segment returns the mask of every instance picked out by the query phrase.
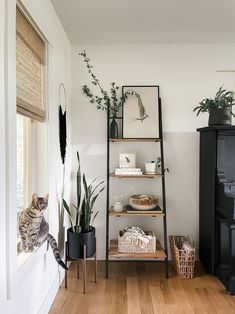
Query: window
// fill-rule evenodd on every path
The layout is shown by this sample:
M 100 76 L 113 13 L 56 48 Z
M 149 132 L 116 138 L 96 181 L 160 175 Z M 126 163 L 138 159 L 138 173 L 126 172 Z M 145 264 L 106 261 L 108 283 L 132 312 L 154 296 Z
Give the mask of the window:
M 44 179 L 48 177 L 45 172 L 41 177 L 38 171 L 47 172 L 47 125 L 45 122 L 46 117 L 45 106 L 45 66 L 46 44 L 33 25 L 18 7 L 16 13 L 16 91 L 17 98 L 16 102 L 17 120 L 17 219 L 19 221 L 20 212 L 31 204 L 31 198 L 33 193 L 41 194 L 46 193 L 47 183 Z M 18 237 L 17 241 L 18 265 L 22 265 L 32 253 L 26 253 L 21 251 L 21 238 L 17 227 L 17 231 Z M 42 150 L 42 142 L 44 144 Z
M 24 115 L 17 114 L 17 210 L 18 212 L 25 208 L 30 202 L 31 196 L 35 188 L 34 175 L 35 146 L 35 121 L 32 119 L 22 116 Z
M 24 115 L 17 114 L 17 221 L 19 220 L 19 216 L 22 210 L 30 204 L 31 196 L 35 188 L 34 159 L 35 161 L 35 124 L 34 120 L 23 116 Z M 17 229 L 18 238 L 17 245 L 17 251 L 19 255 L 21 252 L 20 246 L 21 242 L 18 227 Z
M 24 125 L 24 120 L 23 116 L 19 115 L 17 115 L 17 212 L 21 211 L 25 206 L 26 202 L 25 201 L 24 180 L 25 175 L 24 174 L 25 167 L 24 162 L 24 157 L 25 151 L 24 147 L 25 145 L 24 132 L 25 134 Z

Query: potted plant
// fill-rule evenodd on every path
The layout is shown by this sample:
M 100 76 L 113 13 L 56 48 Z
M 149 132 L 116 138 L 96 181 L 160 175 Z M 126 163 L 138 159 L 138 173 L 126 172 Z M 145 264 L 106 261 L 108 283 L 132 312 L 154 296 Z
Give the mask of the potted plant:
M 93 223 L 98 213 L 98 210 L 94 215 L 93 207 L 95 202 L 99 195 L 104 189 L 103 187 L 96 193 L 98 187 L 102 185 L 105 182 L 103 181 L 99 183 L 94 186 L 96 179 L 92 181 L 92 183 L 88 185 L 86 179 L 85 174 L 81 175 L 80 160 L 78 151 L 77 154 L 78 166 L 76 179 L 77 183 L 77 204 L 72 204 L 75 211 L 75 223 L 73 217 L 73 213 L 65 200 L 63 198 L 63 203 L 64 207 L 68 214 L 71 226 L 67 231 L 68 251 L 68 256 L 73 259 L 83 258 L 83 246 L 86 245 L 87 255 L 86 257 L 89 257 L 93 255 L 95 251 L 95 228 L 93 227 Z
M 158 158 L 154 161 L 153 159 L 151 162 L 145 162 L 145 172 L 151 174 L 158 172 L 161 172 L 162 170 L 162 168 L 161 157 L 156 157 Z M 168 168 L 164 168 L 164 172 L 169 172 L 169 169 Z
M 216 94 L 214 99 L 208 98 L 202 100 L 199 104 L 199 106 L 195 107 L 193 111 L 197 111 L 197 116 L 202 112 L 208 112 L 209 114 L 209 120 L 208 124 L 211 125 L 231 125 L 231 116 L 235 114 L 232 113 L 232 107 L 235 103 L 234 94 L 232 91 L 228 91 L 221 86 Z
M 128 93 L 126 93 L 119 98 L 118 95 L 119 86 L 117 86 L 115 82 L 111 83 L 110 93 L 103 89 L 98 78 L 96 76 L 93 71 L 93 67 L 90 62 L 90 60 L 87 56 L 85 49 L 83 52 L 79 53 L 83 58 L 87 68 L 88 72 L 91 76 L 92 84 L 98 87 L 99 93 L 98 95 L 94 95 L 90 88 L 86 85 L 83 85 L 82 90 L 85 95 L 89 98 L 91 103 L 96 103 L 97 109 L 106 110 L 110 115 L 112 119 L 110 126 L 110 138 L 118 138 L 118 126 L 116 121 L 117 115 L 122 105 L 125 101 L 128 96 Z

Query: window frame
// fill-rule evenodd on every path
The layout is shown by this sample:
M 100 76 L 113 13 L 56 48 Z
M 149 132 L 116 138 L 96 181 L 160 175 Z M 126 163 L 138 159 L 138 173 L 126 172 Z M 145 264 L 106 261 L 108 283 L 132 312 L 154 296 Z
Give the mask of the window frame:
M 48 247 L 46 242 L 19 268 L 17 264 L 17 249 L 16 242 L 17 237 L 16 196 L 16 109 L 16 38 L 15 33 L 16 25 L 15 21 L 16 15 L 16 5 L 15 1 L 11 1 L 6 5 L 5 12 L 5 22 L 6 28 L 4 40 L 5 72 L 5 82 L 7 82 L 5 88 L 5 124 L 6 128 L 5 145 L 5 189 L 6 227 L 6 261 L 5 265 L 6 273 L 6 291 L 5 296 L 9 301 L 29 275 L 34 270 L 38 262 L 44 257 L 46 261 Z M 51 86 L 48 86 L 49 79 L 53 78 L 50 64 L 53 62 L 53 46 L 54 40 L 47 31 L 47 27 L 43 23 L 39 14 L 35 11 L 34 4 L 27 4 L 27 9 L 23 6 L 21 1 L 17 0 L 17 5 L 23 10 L 46 43 L 46 59 L 45 68 L 46 68 L 44 96 L 47 104 L 49 99 L 53 93 Z M 47 149 L 47 162 L 48 170 L 51 165 L 49 157 L 49 149 Z M 46 106 L 46 123 L 48 129 L 48 106 Z M 48 189 L 50 194 L 50 183 L 48 173 L 47 175 Z M 48 131 L 46 142 L 47 148 L 51 147 L 48 145 L 49 137 L 49 133 Z M 33 15 L 29 14 L 31 11 Z M 37 21 L 37 24 L 33 21 Z
M 26 115 L 19 113 L 17 108 L 17 114 L 21 114 L 25 118 L 23 123 L 24 133 L 24 168 L 23 172 L 24 180 L 24 207 L 22 210 L 27 207 L 31 203 L 32 195 L 35 191 L 36 181 L 35 179 L 36 169 L 36 123 L 46 123 L 47 111 L 46 82 L 47 84 L 47 67 L 48 63 L 47 58 L 47 54 L 48 44 L 35 23 L 22 7 L 17 4 L 16 7 L 16 15 L 18 10 L 23 17 L 30 25 L 44 43 L 45 47 L 44 57 L 44 61 L 41 63 L 43 80 L 42 78 L 42 104 L 45 114 L 45 118 L 44 120 L 36 118 L 34 119 Z M 17 249 L 17 267 L 20 268 L 27 262 L 38 249 L 38 248 L 30 253 L 18 252 L 18 249 L 21 241 L 18 235 L 16 245 Z M 16 109 L 17 107 L 18 98 L 16 96 Z M 17 220 L 17 234 L 18 232 L 18 218 Z M 16 31 L 16 41 L 18 34 Z M 17 217 L 19 212 L 17 210 Z

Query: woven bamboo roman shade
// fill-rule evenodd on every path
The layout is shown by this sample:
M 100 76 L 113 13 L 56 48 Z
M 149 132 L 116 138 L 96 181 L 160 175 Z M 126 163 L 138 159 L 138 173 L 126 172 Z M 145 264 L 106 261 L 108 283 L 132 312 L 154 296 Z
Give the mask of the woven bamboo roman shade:
M 45 54 L 46 49 L 45 43 L 37 33 L 32 26 L 17 7 L 16 18 L 16 75 L 17 107 L 17 112 L 25 116 L 41 121 L 45 121 L 44 99 L 43 94 Z

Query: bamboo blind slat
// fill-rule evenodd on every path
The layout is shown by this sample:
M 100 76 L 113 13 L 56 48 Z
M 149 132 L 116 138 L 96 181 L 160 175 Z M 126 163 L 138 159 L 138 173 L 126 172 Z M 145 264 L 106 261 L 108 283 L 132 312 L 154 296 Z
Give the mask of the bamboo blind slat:
M 43 63 L 45 63 L 45 44 L 44 42 L 37 33 L 34 29 L 33 27 L 28 21 L 18 8 L 17 7 L 16 14 L 16 30 L 17 34 L 25 43 L 36 55 L 40 60 Z
M 17 15 L 16 52 L 16 73 L 17 107 L 17 112 L 28 117 L 41 121 L 45 120 L 45 112 L 43 103 L 43 99 L 44 67 L 43 69 L 44 56 L 42 53 L 42 47 L 45 52 L 45 44 L 41 45 L 42 41 L 19 10 L 17 8 Z M 21 35 L 25 35 L 27 40 L 23 39 Z M 36 49 L 38 53 L 34 53 Z

